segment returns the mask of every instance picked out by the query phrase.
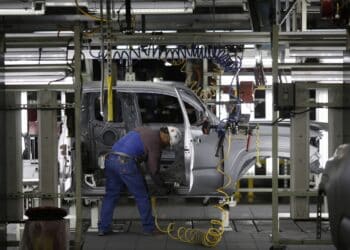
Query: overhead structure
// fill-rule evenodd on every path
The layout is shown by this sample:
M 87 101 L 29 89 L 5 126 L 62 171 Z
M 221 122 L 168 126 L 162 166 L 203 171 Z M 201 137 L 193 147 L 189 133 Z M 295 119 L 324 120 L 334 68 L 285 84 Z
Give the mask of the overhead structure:
M 41 0 L 13 1 L 7 0 L 0 2 L 0 138 L 7 138 L 0 148 L 0 183 L 0 203 L 5 205 L 5 209 L 0 209 L 0 250 L 6 239 L 6 226 L 9 221 L 21 221 L 22 210 L 12 210 L 13 206 L 22 207 L 21 180 L 21 157 L 20 110 L 29 108 L 20 103 L 20 92 L 37 92 L 39 121 L 39 192 L 36 198 L 41 198 L 41 205 L 58 205 L 58 197 L 66 195 L 58 193 L 56 146 L 57 134 L 56 109 L 74 109 L 74 127 L 75 142 L 72 153 L 74 157 L 74 191 L 69 194 L 75 215 L 74 221 L 76 249 L 80 249 L 83 242 L 82 208 L 83 182 L 88 183 L 88 173 L 82 161 L 86 153 L 81 140 L 81 122 L 84 109 L 82 92 L 85 82 L 99 83 L 99 93 L 91 97 L 94 101 L 89 110 L 97 117 L 93 125 L 99 129 L 102 140 L 117 118 L 119 95 L 114 91 L 117 79 L 135 80 L 144 76 L 147 80 L 160 79 L 167 73 L 183 77 L 189 85 L 195 86 L 194 81 L 201 82 L 203 88 L 214 89 L 216 99 L 207 101 L 222 104 L 220 94 L 228 94 L 228 104 L 240 104 L 240 91 L 239 83 L 244 77 L 253 76 L 259 83 L 248 82 L 247 86 L 252 90 L 248 93 L 249 101 L 254 90 L 263 90 L 265 96 L 275 97 L 269 108 L 273 126 L 272 139 L 273 176 L 272 181 L 272 210 L 273 214 L 272 243 L 277 248 L 290 243 L 299 244 L 318 243 L 314 240 L 304 241 L 281 238 L 279 233 L 278 198 L 282 196 L 291 197 L 291 218 L 296 219 L 307 219 L 309 215 L 309 197 L 316 196 L 316 192 L 309 192 L 309 162 L 311 138 L 309 134 L 309 109 L 323 107 L 334 108 L 329 110 L 329 119 L 338 121 L 329 125 L 330 140 L 329 147 L 330 154 L 339 144 L 350 141 L 350 134 L 346 128 L 349 121 L 348 99 L 350 77 L 348 71 L 350 41 L 349 24 L 350 2 L 328 11 L 324 4 L 331 1 L 283 0 L 279 1 L 249 0 L 127 0 L 123 1 L 105 0 Z M 290 146 L 293 157 L 291 161 L 291 188 L 287 191 L 278 190 L 279 166 L 279 130 L 277 124 L 281 119 L 291 119 L 292 137 Z M 132 96 L 122 93 L 125 103 L 119 104 L 130 107 L 129 127 L 122 122 L 114 129 L 128 129 L 143 122 L 135 105 L 138 93 L 134 91 Z M 325 102 L 310 100 L 310 90 L 316 92 L 321 89 L 327 92 L 329 100 Z M 72 105 L 58 104 L 57 91 L 69 91 Z M 230 86 L 221 86 L 220 80 L 223 76 L 232 78 Z M 182 114 L 188 114 L 187 103 L 181 101 Z M 191 143 L 199 144 L 209 136 L 198 139 L 193 137 Z M 187 119 L 185 124 L 188 132 L 194 124 Z M 241 138 L 247 145 L 245 151 L 249 152 L 249 139 Z M 262 152 L 259 156 L 249 159 L 249 163 L 268 153 Z M 189 97 L 178 92 L 179 101 Z M 245 137 L 251 138 L 251 131 L 247 128 Z M 6 179 L 16 179 L 16 186 Z M 236 169 L 235 181 L 241 173 Z M 210 139 L 217 139 L 217 134 L 212 134 Z M 201 118 L 205 112 L 196 114 Z M 176 74 L 170 71 L 177 67 Z M 9 112 L 9 106 L 16 106 Z M 198 186 L 192 190 L 201 191 Z M 286 170 L 289 162 L 285 159 Z M 319 244 L 329 242 L 319 240 Z M 153 69 L 155 74 L 148 74 Z M 201 167 L 208 163 L 203 161 Z M 208 177 L 203 174 L 203 180 Z

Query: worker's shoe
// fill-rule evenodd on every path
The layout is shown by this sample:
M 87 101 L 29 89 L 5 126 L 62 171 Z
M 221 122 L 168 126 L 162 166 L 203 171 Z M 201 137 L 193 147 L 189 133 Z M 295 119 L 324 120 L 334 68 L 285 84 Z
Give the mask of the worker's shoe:
M 154 231 L 143 231 L 143 235 L 146 236 L 153 236 L 162 235 L 163 233 L 157 229 L 152 230 Z
M 98 232 L 98 236 L 104 236 L 108 234 L 111 234 L 113 232 L 111 230 L 105 231 L 104 231 L 101 229 L 99 229 Z

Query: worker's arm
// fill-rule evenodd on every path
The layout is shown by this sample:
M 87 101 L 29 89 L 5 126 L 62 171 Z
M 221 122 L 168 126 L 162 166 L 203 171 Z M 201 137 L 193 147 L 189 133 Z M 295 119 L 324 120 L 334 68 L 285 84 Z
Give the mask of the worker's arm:
M 161 188 L 165 188 L 166 187 L 164 182 L 159 173 L 155 174 L 151 174 L 151 177 L 153 181 L 157 186 Z
M 148 158 L 147 164 L 150 171 L 150 174 L 153 181 L 158 187 L 163 188 L 165 187 L 165 184 L 160 175 L 159 168 L 160 170 L 160 163 L 159 165 L 160 159 L 160 158 L 159 154 L 153 153 L 149 153 Z

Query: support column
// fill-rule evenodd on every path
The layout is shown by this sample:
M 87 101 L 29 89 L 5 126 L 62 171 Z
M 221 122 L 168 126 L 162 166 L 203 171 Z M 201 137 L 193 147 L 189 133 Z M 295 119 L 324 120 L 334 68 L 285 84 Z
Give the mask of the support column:
M 341 106 L 345 109 L 329 109 L 329 121 L 334 121 L 329 123 L 329 156 L 332 156 L 337 147 L 342 144 L 350 142 L 350 132 L 349 128 L 350 116 L 350 112 L 348 108 L 350 107 L 350 99 L 349 95 L 350 87 L 350 28 L 348 28 L 347 33 L 347 48 L 344 52 L 343 61 L 343 91 L 340 93 L 330 88 L 328 91 L 329 95 L 329 101 L 332 102 L 342 100 Z
M 81 95 L 82 88 L 81 69 L 81 28 L 78 22 L 74 28 L 74 39 L 75 55 L 74 59 L 75 65 L 74 78 L 74 85 L 75 93 L 74 98 L 75 108 L 74 112 L 75 118 L 75 161 L 74 165 L 75 169 L 75 187 L 76 209 L 76 215 L 75 248 L 77 250 L 81 250 L 82 238 L 82 207 L 81 192 L 82 182 L 81 184 L 82 176 L 81 153 L 81 141 L 80 137 L 81 133 Z
M 2 204 L 0 211 L 0 250 L 7 250 L 5 245 L 7 232 L 6 227 L 7 203 L 6 196 L 7 192 L 6 187 L 7 187 L 6 174 L 6 147 L 4 143 L 0 143 L 0 200 L 0 204 Z M 5 42 L 5 38 L 3 29 L 3 25 L 4 24 L 0 23 L 0 107 L 4 107 L 5 105 L 5 91 L 4 70 L 4 64 Z M 5 110 L 1 108 L 0 109 L 0 138 L 5 138 L 6 133 L 5 128 L 5 120 L 6 122 L 5 114 Z
M 328 123 L 329 128 L 328 131 L 328 152 L 330 158 L 334 153 L 334 152 L 339 145 L 343 144 L 343 110 L 339 109 L 329 109 L 328 112 L 328 121 L 333 121 Z M 337 91 L 329 87 L 328 92 L 329 103 L 330 102 L 334 102 L 334 100 L 341 100 L 341 94 L 336 92 Z
M 347 49 L 344 53 L 343 77 L 344 81 L 343 94 L 343 101 L 345 109 L 343 111 L 343 143 L 350 143 L 350 131 L 349 127 L 350 121 L 350 95 L 349 97 L 350 89 L 350 25 L 347 30 Z
M 39 134 L 38 142 L 39 152 L 39 184 L 40 192 L 47 193 L 58 194 L 58 175 L 57 152 L 57 109 L 39 109 L 38 112 Z M 57 93 L 53 91 L 39 91 L 38 94 L 38 103 L 39 107 L 49 106 L 53 106 L 57 105 Z M 42 206 L 58 206 L 58 201 L 57 197 L 52 197 L 50 198 L 41 199 L 40 204 Z
M 23 186 L 22 182 L 23 178 L 22 150 L 21 137 L 21 113 L 20 109 L 14 108 L 21 103 L 21 92 L 7 92 L 5 97 L 6 107 L 9 108 L 6 112 L 6 134 L 5 138 L 6 156 L 6 177 L 8 181 L 7 184 L 7 193 L 12 194 L 21 193 L 23 190 Z M 7 201 L 7 221 L 18 221 L 23 219 L 23 198 L 12 198 Z
M 306 109 L 296 107 L 295 112 L 300 114 L 296 114 L 291 119 L 291 191 L 295 192 L 302 191 L 307 191 L 309 188 L 309 164 L 310 160 L 309 151 L 309 112 L 301 113 Z M 309 216 L 309 197 L 291 196 L 291 219 L 307 219 Z M 301 88 L 297 82 L 296 87 L 296 93 L 298 93 L 295 97 L 297 107 L 299 103 L 304 103 L 308 101 L 309 97 L 309 91 Z
M 301 29 L 302 31 L 306 31 L 307 29 L 307 0 L 302 0 L 301 3 Z
M 273 247 L 279 247 L 280 245 L 279 222 L 278 209 L 279 211 L 278 194 L 278 140 L 278 127 L 276 123 L 272 127 L 272 241 Z M 279 44 L 279 26 L 275 24 L 272 27 L 272 53 L 271 51 L 272 59 L 272 75 L 273 89 L 277 88 L 278 82 L 278 66 Z M 272 121 L 277 121 L 278 117 L 278 113 L 275 108 L 276 92 L 272 92 L 272 99 L 274 100 L 272 104 Z M 276 16 L 276 20 L 279 20 L 279 16 L 277 11 Z M 276 0 L 276 10 L 279 10 L 277 2 Z

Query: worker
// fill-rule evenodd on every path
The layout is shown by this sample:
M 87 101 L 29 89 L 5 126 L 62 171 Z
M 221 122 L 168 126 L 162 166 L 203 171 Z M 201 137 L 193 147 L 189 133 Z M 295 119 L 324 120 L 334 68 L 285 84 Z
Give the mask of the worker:
M 156 185 L 159 191 L 167 191 L 170 189 L 164 183 L 159 174 L 161 150 L 168 146 L 174 146 L 180 142 L 182 135 L 179 129 L 172 126 L 167 127 L 163 127 L 158 130 L 153 130 L 149 128 L 143 127 L 138 128 L 128 133 L 120 139 L 112 146 L 112 150 L 106 157 L 105 163 L 106 185 L 106 192 L 103 201 L 101 210 L 98 235 L 102 236 L 111 232 L 111 223 L 115 206 L 119 198 L 121 189 L 125 185 L 134 197 L 141 217 L 144 235 L 151 235 L 159 233 L 156 230 L 149 197 L 144 179 L 138 167 L 138 161 L 146 160 L 147 166 L 153 181 Z

